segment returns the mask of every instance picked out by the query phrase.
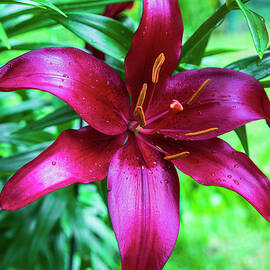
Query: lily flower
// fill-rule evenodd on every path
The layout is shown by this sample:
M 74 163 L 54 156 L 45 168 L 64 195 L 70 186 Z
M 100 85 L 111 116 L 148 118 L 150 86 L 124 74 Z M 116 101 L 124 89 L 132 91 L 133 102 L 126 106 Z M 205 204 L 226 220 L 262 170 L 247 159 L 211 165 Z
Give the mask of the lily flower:
M 89 183 L 103 180 L 107 174 L 108 187 L 108 204 L 110 216 L 121 254 L 122 268 L 130 270 L 162 269 L 171 254 L 179 232 L 179 181 L 175 166 L 203 185 L 218 186 L 233 190 L 249 201 L 266 220 L 270 222 L 270 183 L 267 178 L 245 154 L 236 151 L 224 141 L 216 137 L 251 121 L 270 118 L 270 103 L 263 88 L 253 77 L 240 72 L 226 69 L 212 68 L 185 71 L 171 76 L 177 65 L 180 54 L 183 28 L 178 0 L 144 0 L 142 18 L 138 29 L 134 35 L 131 47 L 125 60 L 126 84 L 117 73 L 102 61 L 80 50 L 72 48 L 46 48 L 30 52 L 12 60 L 0 69 L 0 91 L 5 92 L 30 88 L 48 92 L 62 99 L 74 109 L 89 125 L 81 129 L 64 131 L 55 142 L 37 157 L 19 170 L 5 185 L 0 196 L 1 210 L 14 210 L 25 206 L 50 192 L 74 183 Z

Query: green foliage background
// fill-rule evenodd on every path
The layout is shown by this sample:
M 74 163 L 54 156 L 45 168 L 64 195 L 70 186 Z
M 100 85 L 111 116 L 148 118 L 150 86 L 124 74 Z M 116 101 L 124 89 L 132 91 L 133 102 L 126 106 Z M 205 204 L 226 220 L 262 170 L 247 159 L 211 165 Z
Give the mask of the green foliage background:
M 106 183 L 72 186 L 55 192 L 23 209 L 12 212 L 0 212 L 0 269 L 14 270 L 35 269 L 69 269 L 72 261 L 72 269 L 93 269 L 98 270 L 121 269 L 117 245 L 110 223 L 106 206 Z M 172 255 L 164 269 L 169 270 L 215 269 L 236 270 L 270 269 L 270 226 L 245 200 L 235 193 L 221 188 L 201 186 L 193 180 L 179 172 L 181 188 L 181 224 L 179 237 Z M 12 93 L 0 93 L 0 189 L 15 171 L 28 161 L 32 159 L 65 129 L 79 127 L 80 121 L 77 115 L 60 100 L 48 94 L 31 90 Z M 194 64 L 203 67 L 210 66 L 223 67 L 237 60 L 256 53 L 245 19 L 239 10 L 229 12 L 223 23 L 212 32 L 204 55 L 211 55 L 203 57 L 201 63 L 195 63 L 193 59 L 182 64 L 181 68 L 187 68 L 187 64 Z M 27 24 L 14 26 L 14 21 L 7 22 L 3 21 L 6 10 L 11 8 L 13 4 L 0 6 L 0 18 L 9 38 L 9 43 L 13 49 L 7 50 L 5 42 L 0 43 L 0 65 L 25 52 L 32 49 L 56 44 L 84 48 L 85 41 L 59 24 L 37 29 L 26 33 Z M 247 132 L 250 155 L 255 164 L 270 178 L 269 129 L 264 121 L 258 121 L 247 125 Z M 194 32 L 216 9 L 220 3 L 216 0 L 180 0 L 185 29 L 184 41 L 188 40 Z M 116 37 L 116 41 L 110 41 L 110 47 L 119 39 L 126 37 L 127 43 L 130 35 L 139 23 L 140 13 L 140 1 L 136 1 L 135 7 L 121 15 L 121 20 L 126 27 L 124 37 Z M 267 0 L 251 0 L 247 5 L 254 11 L 264 16 L 269 30 L 270 6 Z M 107 60 L 122 75 L 123 61 L 120 54 L 125 51 L 124 47 L 114 51 L 112 56 L 120 55 L 117 60 L 109 56 Z M 236 150 L 243 151 L 242 144 L 234 131 L 223 136 Z M 57 16 L 58 22 L 66 19 L 57 13 L 49 15 L 43 9 L 37 9 L 39 22 Z M 104 5 L 90 7 L 89 12 L 102 14 Z M 61 0 L 54 3 L 72 2 Z M 214 54 L 215 50 L 223 53 Z M 106 4 L 113 1 L 102 1 Z M 17 47 L 21 50 L 13 50 Z M 270 80 L 266 76 L 265 81 Z M 265 90 L 269 93 L 269 88 Z

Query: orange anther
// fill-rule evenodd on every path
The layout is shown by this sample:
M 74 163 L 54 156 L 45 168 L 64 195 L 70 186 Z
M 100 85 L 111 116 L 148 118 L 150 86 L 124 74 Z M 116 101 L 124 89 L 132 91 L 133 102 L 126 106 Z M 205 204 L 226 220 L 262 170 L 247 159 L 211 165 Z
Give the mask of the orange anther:
M 164 53 L 160 53 L 156 59 L 153 66 L 152 73 L 152 81 L 155 85 L 158 82 L 159 74 L 161 68 L 165 60 L 165 56 Z
M 199 88 L 191 97 L 188 101 L 187 104 L 190 105 L 197 99 L 205 88 L 209 83 L 211 79 L 207 79 Z
M 135 112 L 134 113 L 141 127 L 144 127 L 145 125 L 145 117 L 144 112 L 142 106 L 138 106 Z
M 170 160 L 168 161 L 173 160 L 174 160 L 188 156 L 190 153 L 191 152 L 188 152 L 184 151 L 186 152 L 181 152 L 177 154 L 166 156 L 163 158 L 166 160 Z
M 138 98 L 137 103 L 135 107 L 134 113 L 135 113 L 138 107 L 141 106 L 142 108 L 145 99 L 147 88 L 147 83 L 144 83 L 141 90 Z
M 185 136 L 198 136 L 207 134 L 218 130 L 218 128 L 211 128 L 207 129 L 195 132 L 187 133 L 186 132 Z

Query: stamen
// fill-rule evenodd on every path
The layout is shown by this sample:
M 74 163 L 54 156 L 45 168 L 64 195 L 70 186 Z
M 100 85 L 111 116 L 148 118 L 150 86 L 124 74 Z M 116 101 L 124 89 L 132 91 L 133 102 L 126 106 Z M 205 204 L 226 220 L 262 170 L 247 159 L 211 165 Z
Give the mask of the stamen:
M 147 83 L 144 83 L 141 90 L 138 98 L 137 103 L 135 107 L 134 113 L 135 113 L 138 107 L 141 106 L 142 108 L 145 99 L 147 88 Z
M 161 120 L 162 119 L 156 128 L 152 130 L 150 134 L 154 134 L 159 131 L 162 127 L 166 126 L 166 125 L 171 119 L 173 117 L 178 113 L 182 111 L 183 111 L 183 107 L 181 103 L 180 102 L 176 100 L 172 100 L 172 101 L 169 106 L 169 108 L 165 114 L 161 114 L 162 116 Z M 161 118 L 157 118 L 153 117 L 154 121 L 155 121 Z M 150 118 L 150 121 L 147 122 L 147 125 L 151 123 L 152 122 Z
M 166 160 L 170 160 L 168 161 L 174 160 L 188 156 L 190 153 L 191 152 L 180 152 L 180 153 L 172 155 L 166 156 L 163 158 Z
M 210 128 L 208 129 L 195 132 L 187 133 L 186 132 L 185 136 L 198 136 L 207 134 L 218 130 L 218 128 Z
M 134 113 L 141 127 L 144 127 L 145 125 L 145 117 L 144 112 L 142 106 L 138 106 L 135 112 Z
M 201 93 L 209 83 L 211 79 L 209 79 L 204 82 L 203 83 L 199 88 L 191 97 L 187 103 L 187 105 L 191 105 L 200 95 Z
M 159 74 L 161 67 L 163 64 L 165 60 L 165 56 L 164 53 L 160 53 L 156 59 L 153 66 L 152 73 L 152 81 L 155 85 L 158 82 Z

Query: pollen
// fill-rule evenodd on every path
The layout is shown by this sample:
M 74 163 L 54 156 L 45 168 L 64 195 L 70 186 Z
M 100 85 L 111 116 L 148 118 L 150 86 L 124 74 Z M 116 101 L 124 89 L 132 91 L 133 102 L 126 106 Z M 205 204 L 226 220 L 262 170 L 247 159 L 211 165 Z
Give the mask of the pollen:
M 191 97 L 188 101 L 187 104 L 190 105 L 197 99 L 205 88 L 209 83 L 211 79 L 207 79 L 207 80 L 203 82 L 203 83 L 199 88 Z
M 153 66 L 152 73 L 152 81 L 155 85 L 158 82 L 160 70 L 162 66 L 165 61 L 165 57 L 164 53 L 160 53 L 156 59 Z
M 176 160 L 187 156 L 191 153 L 190 152 L 184 151 L 185 152 L 181 152 L 173 155 L 165 156 L 164 159 L 167 160 L 171 161 L 172 160 Z
M 186 132 L 185 136 L 198 136 L 207 134 L 218 130 L 218 128 L 211 128 L 207 129 L 195 132 L 187 133 Z

